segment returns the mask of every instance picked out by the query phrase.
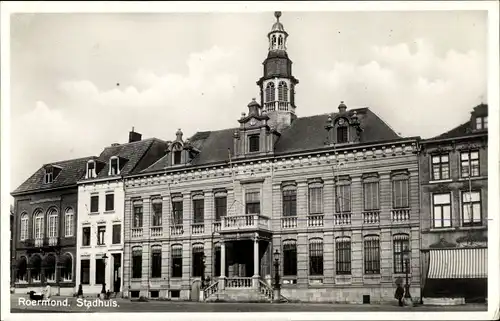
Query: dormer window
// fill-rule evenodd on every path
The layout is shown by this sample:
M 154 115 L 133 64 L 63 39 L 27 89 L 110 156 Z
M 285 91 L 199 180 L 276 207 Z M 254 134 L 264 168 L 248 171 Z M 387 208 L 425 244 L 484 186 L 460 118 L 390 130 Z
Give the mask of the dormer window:
M 257 152 L 260 150 L 259 141 L 259 135 L 252 135 L 250 136 L 249 137 L 249 152 Z
M 110 166 L 109 175 L 118 175 L 119 173 L 119 161 L 118 157 L 115 157 L 115 156 L 110 159 Z
M 52 183 L 54 178 L 54 172 L 53 167 L 47 167 L 45 171 L 44 182 L 46 184 Z
M 180 151 L 175 151 L 173 155 L 173 161 L 174 165 L 176 165 L 181 164 L 182 154 L 182 152 Z
M 86 178 L 95 178 L 96 176 L 96 166 L 95 161 L 91 160 L 87 163 L 87 171 Z
M 337 143 L 347 143 L 348 141 L 348 128 L 345 126 L 341 126 L 337 128 Z
M 476 117 L 476 129 L 478 130 L 487 129 L 488 127 L 488 116 L 483 116 L 481 117 Z

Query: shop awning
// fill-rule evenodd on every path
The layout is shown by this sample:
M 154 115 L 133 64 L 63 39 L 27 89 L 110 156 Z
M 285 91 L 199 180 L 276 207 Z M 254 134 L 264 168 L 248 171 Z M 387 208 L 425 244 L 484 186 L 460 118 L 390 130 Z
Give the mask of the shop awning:
M 452 279 L 475 278 L 487 278 L 487 248 L 456 248 L 454 249 L 448 249 L 430 250 L 430 255 L 428 279 Z

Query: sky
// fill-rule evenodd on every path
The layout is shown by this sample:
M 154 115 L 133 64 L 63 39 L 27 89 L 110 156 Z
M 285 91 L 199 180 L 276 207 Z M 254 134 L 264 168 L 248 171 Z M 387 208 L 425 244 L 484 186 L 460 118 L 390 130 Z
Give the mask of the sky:
M 258 97 L 259 91 L 256 81 L 261 77 L 268 47 L 267 34 L 275 20 L 272 12 L 250 13 L 113 13 L 15 14 L 11 16 L 11 184 L 12 191 L 44 164 L 67 159 L 96 155 L 112 143 L 126 143 L 132 126 L 146 138 L 154 137 L 172 141 L 179 127 L 187 138 L 199 130 L 214 130 L 239 126 L 237 120 L 253 97 Z M 287 44 L 289 56 L 293 62 L 293 74 L 300 82 L 296 89 L 296 112 L 299 117 L 336 112 L 340 101 L 345 101 L 348 108 L 369 107 L 397 132 L 405 136 L 432 137 L 467 121 L 474 106 L 487 100 L 487 11 L 335 12 L 283 12 L 280 19 L 289 35 Z

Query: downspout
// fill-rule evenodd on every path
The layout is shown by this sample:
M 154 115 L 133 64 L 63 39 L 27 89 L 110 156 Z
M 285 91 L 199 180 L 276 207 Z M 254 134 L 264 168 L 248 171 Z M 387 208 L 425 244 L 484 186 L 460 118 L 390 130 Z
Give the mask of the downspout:
M 418 180 L 419 194 L 418 192 L 419 210 L 419 224 L 418 228 L 420 256 L 420 304 L 423 305 L 423 298 L 424 280 L 424 276 L 422 272 L 424 272 L 425 254 L 422 248 L 422 236 L 421 232 L 422 226 L 422 194 L 421 175 L 421 171 L 420 160 L 422 153 L 422 147 L 417 141 L 417 162 Z

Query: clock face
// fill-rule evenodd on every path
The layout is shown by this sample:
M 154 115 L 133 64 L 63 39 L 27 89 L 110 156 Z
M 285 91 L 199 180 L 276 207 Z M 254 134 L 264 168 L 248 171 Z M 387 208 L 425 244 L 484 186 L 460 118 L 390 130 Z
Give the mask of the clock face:
M 256 120 L 255 119 L 251 119 L 250 121 L 250 125 L 253 126 L 256 124 Z
M 339 125 L 343 125 L 344 123 L 344 119 L 340 118 L 342 119 L 339 119 L 338 123 Z

